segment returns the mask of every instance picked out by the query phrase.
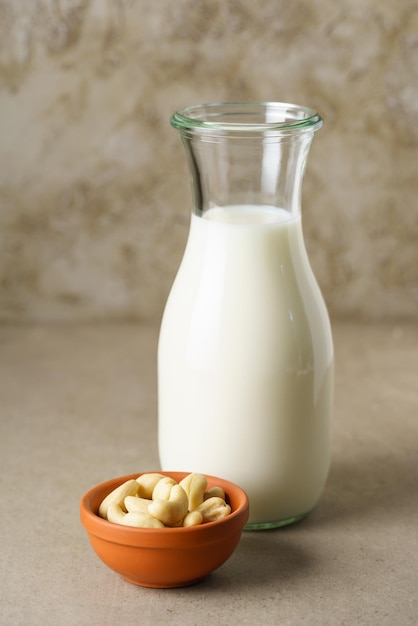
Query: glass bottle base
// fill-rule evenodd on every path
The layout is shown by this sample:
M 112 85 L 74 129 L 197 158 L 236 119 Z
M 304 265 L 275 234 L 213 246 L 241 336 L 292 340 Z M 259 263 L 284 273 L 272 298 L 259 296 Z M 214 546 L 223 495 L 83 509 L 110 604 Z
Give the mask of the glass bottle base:
M 309 510 L 308 512 L 285 519 L 274 521 L 255 523 L 247 523 L 242 530 L 247 531 L 266 530 L 278 528 L 290 525 L 296 523 L 300 521 L 309 515 Z

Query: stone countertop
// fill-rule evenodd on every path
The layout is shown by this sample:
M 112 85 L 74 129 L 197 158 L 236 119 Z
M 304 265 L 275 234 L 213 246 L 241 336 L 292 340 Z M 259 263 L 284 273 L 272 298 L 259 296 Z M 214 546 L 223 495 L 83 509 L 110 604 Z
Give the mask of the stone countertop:
M 79 501 L 84 492 L 97 483 L 118 475 L 158 469 L 156 406 L 156 329 L 132 325 L 0 326 L 0 459 L 1 511 L 0 624 L 5 626 L 127 624 L 155 625 L 306 624 L 399 624 L 403 626 L 418 623 L 418 415 L 418 325 L 367 325 L 335 323 L 334 330 L 336 353 L 336 391 L 332 466 L 324 494 L 316 510 L 305 521 L 282 530 L 244 533 L 234 556 L 201 584 L 177 590 L 155 590 L 133 586 L 105 567 L 94 554 L 79 520 Z

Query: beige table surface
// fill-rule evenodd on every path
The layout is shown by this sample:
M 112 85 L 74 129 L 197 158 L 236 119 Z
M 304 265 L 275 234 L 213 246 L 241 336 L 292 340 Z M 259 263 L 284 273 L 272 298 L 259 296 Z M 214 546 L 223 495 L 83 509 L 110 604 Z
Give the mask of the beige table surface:
M 333 458 L 329 479 L 318 508 L 303 522 L 283 530 L 245 533 L 233 557 L 200 585 L 176 590 L 155 590 L 136 587 L 106 568 L 96 557 L 79 522 L 78 506 L 81 495 L 95 484 L 111 477 L 157 469 L 156 376 L 157 330 L 137 325 L 94 325 L 88 326 L 0 327 L 0 474 L 1 498 L 0 625 L 22 625 L 190 625 L 367 624 L 404 626 L 418 623 L 418 325 L 365 326 L 352 324 L 333 324 L 337 360 Z

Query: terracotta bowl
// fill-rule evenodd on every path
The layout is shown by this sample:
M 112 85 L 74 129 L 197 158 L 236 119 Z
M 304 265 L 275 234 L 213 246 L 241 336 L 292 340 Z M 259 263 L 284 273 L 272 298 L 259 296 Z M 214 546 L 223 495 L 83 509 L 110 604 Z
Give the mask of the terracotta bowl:
M 84 495 L 80 503 L 80 520 L 87 532 L 92 546 L 98 557 L 110 568 L 118 573 L 129 582 L 146 587 L 167 588 L 186 586 L 201 581 L 226 561 L 233 553 L 239 542 L 243 528 L 248 519 L 249 508 L 247 495 L 239 486 L 220 478 L 208 476 L 208 488 L 218 485 L 223 488 L 232 513 L 220 520 L 190 527 L 145 529 L 119 525 L 103 519 L 98 515 L 99 505 L 106 496 L 119 485 L 132 478 L 137 478 L 139 473 L 113 479 L 94 487 Z M 178 482 L 188 474 L 181 472 L 158 472 L 164 475 L 170 476 Z

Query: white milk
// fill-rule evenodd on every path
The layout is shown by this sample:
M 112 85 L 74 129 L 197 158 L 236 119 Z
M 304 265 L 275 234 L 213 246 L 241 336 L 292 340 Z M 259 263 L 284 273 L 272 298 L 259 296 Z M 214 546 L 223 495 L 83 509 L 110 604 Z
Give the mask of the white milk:
M 324 486 L 329 464 L 333 348 L 327 312 L 306 256 L 300 218 L 279 209 L 249 206 L 212 209 L 202 217 L 192 216 L 189 237 L 184 256 L 165 309 L 159 343 L 159 450 L 162 469 L 201 472 L 225 478 L 237 483 L 247 491 L 250 502 L 250 524 L 275 522 L 306 514 L 314 507 Z

